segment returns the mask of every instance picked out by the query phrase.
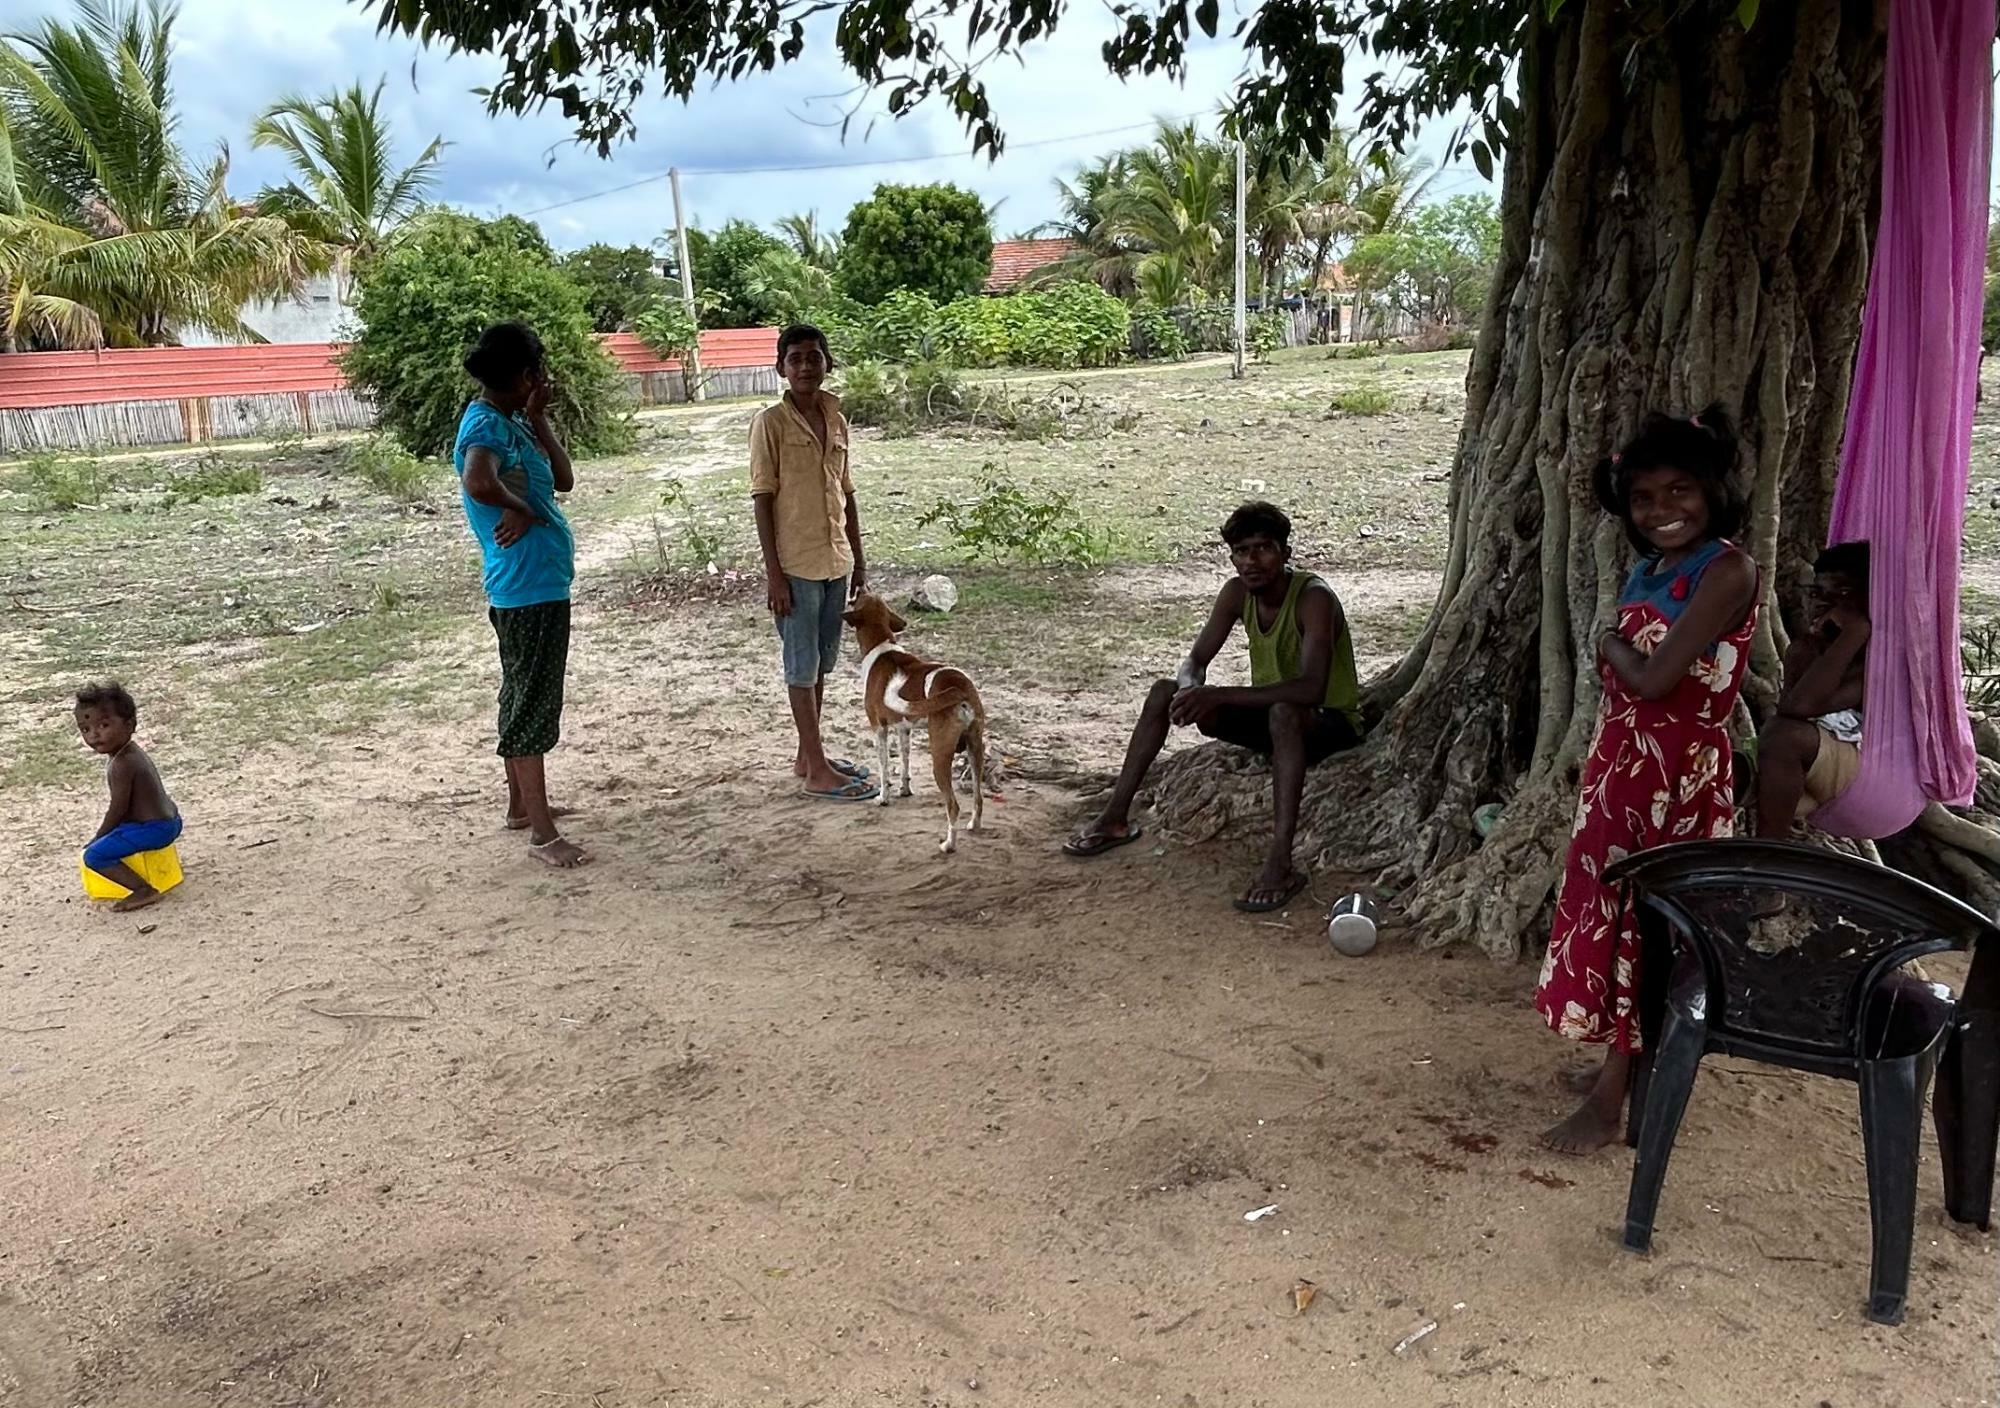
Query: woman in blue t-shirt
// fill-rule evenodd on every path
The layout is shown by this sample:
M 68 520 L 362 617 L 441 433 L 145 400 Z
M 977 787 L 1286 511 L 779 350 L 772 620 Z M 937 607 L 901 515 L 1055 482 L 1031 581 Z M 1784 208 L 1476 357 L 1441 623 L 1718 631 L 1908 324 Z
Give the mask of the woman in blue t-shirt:
M 549 806 L 543 758 L 558 742 L 570 628 L 570 591 L 574 567 L 573 536 L 554 496 L 574 488 L 573 465 L 547 418 L 552 391 L 540 338 L 526 325 L 512 321 L 489 327 L 462 363 L 483 388 L 462 416 L 454 451 L 466 517 L 483 553 L 485 586 L 502 669 L 497 750 L 505 762 L 509 791 L 506 826 L 529 831 L 530 855 L 555 867 L 573 867 L 589 859 L 583 849 L 559 835 L 554 819 L 565 810 Z

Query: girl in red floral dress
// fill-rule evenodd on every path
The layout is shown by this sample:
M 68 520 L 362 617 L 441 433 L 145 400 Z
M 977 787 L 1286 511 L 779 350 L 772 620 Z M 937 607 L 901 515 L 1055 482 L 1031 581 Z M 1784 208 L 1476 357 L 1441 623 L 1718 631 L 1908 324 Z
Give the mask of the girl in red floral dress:
M 1600 638 L 1597 655 L 1604 690 L 1597 732 L 1588 760 L 1536 1008 L 1565 1038 L 1609 1047 L 1581 1108 L 1542 1137 L 1548 1148 L 1569 1154 L 1588 1153 L 1618 1139 L 1633 1053 L 1641 1045 L 1637 1009 L 1639 942 L 1636 921 L 1620 891 L 1603 883 L 1603 870 L 1628 854 L 1673 841 L 1729 835 L 1733 828 L 1732 751 L 1726 729 L 1750 654 L 1759 578 L 1755 563 L 1727 539 L 1741 528 L 1746 504 L 1731 482 L 1738 448 L 1724 411 L 1714 407 L 1689 420 L 1652 416 L 1626 449 L 1597 467 L 1594 487 L 1605 510 L 1622 519 L 1640 558 L 1621 595 L 1617 628 Z

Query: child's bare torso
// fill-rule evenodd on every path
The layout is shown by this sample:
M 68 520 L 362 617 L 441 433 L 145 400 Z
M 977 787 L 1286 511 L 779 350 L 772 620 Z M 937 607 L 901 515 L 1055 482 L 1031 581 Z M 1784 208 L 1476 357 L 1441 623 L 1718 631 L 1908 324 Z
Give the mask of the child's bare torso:
M 125 820 L 129 822 L 146 822 L 170 819 L 178 815 L 178 811 L 151 759 L 137 743 L 133 741 L 113 757 L 108 768 L 109 780 L 115 785 L 121 774 L 130 780 L 130 803 Z

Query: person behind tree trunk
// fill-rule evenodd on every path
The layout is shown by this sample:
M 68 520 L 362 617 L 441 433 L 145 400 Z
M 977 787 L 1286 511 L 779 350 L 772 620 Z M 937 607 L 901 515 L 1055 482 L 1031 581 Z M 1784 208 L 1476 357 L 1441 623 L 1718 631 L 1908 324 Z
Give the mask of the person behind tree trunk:
M 1590 1152 L 1618 1138 L 1633 1052 L 1642 1044 L 1636 1005 L 1641 955 L 1636 916 L 1623 891 L 1603 883 L 1603 871 L 1625 856 L 1666 842 L 1729 835 L 1733 828 L 1732 755 L 1726 727 L 1743 679 L 1755 626 L 1759 573 L 1753 561 L 1727 539 L 1742 527 L 1746 501 L 1732 483 L 1738 445 L 1723 409 L 1713 407 L 1688 420 L 1651 416 L 1631 443 L 1595 469 L 1594 488 L 1605 510 L 1621 519 L 1640 557 L 1620 596 L 1617 626 L 1598 640 L 1598 661 L 1603 690 L 1596 735 L 1587 761 L 1551 939 L 1538 984 L 1536 1008 L 1552 1028 L 1568 1039 L 1610 1047 L 1580 1109 L 1542 1136 L 1547 1148 L 1575 1155 Z
M 1757 740 L 1757 835 L 1778 838 L 1789 837 L 1795 817 L 1804 817 L 1844 793 L 1858 776 L 1866 682 L 1866 652 L 1872 629 L 1869 613 L 1869 544 L 1852 541 L 1828 547 L 1816 560 L 1808 629 L 1788 650 L 1777 711 Z
M 548 803 L 545 758 L 559 739 L 570 631 L 570 594 L 574 571 L 574 538 L 554 495 L 574 489 L 574 466 L 548 420 L 553 391 L 538 334 L 516 321 L 490 326 L 464 358 L 464 368 L 483 388 L 464 411 L 453 451 L 466 517 L 482 551 L 484 584 L 502 665 L 497 750 L 504 760 L 509 794 L 505 826 L 529 832 L 529 854 L 549 865 L 567 869 L 589 860 L 585 851 L 559 834 L 555 819 L 568 813 Z
M 1146 774 L 1166 741 L 1170 726 L 1194 725 L 1204 734 L 1268 756 L 1273 765 L 1274 827 L 1264 865 L 1234 905 L 1247 913 L 1278 910 L 1308 885 L 1309 877 L 1293 863 L 1293 844 L 1305 773 L 1309 767 L 1360 742 L 1362 729 L 1352 642 L 1340 601 L 1324 579 L 1291 567 L 1290 520 L 1270 503 L 1250 502 L 1238 508 L 1220 530 L 1237 575 L 1222 587 L 1206 624 L 1174 679 L 1156 681 L 1146 700 L 1113 793 L 1098 817 L 1064 843 L 1065 853 L 1090 857 L 1138 839 L 1142 830 L 1129 824 L 1129 811 Z M 1249 688 L 1207 686 L 1205 670 L 1240 621 L 1245 632 L 1253 679 Z

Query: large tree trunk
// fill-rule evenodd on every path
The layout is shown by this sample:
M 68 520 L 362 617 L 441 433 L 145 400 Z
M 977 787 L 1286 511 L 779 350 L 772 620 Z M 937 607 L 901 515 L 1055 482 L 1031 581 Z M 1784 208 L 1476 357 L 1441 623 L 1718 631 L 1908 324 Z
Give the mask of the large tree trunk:
M 1450 552 L 1439 601 L 1420 640 L 1400 666 L 1371 687 L 1370 709 L 1385 715 L 1367 747 L 1309 779 L 1301 852 L 1343 870 L 1386 868 L 1427 945 L 1470 940 L 1499 957 L 1541 937 L 1599 704 L 1593 641 L 1609 622 L 1630 555 L 1621 530 L 1595 507 L 1588 472 L 1656 409 L 1685 415 L 1717 400 L 1737 409 L 1755 510 L 1746 545 L 1764 569 L 1766 602 L 1745 699 L 1760 714 L 1774 697 L 1785 632 L 1776 602 L 1794 602 L 1827 523 L 1878 198 L 1886 8 L 1872 0 L 1766 0 L 1747 34 L 1716 5 L 1669 10 L 1605 0 L 1570 0 L 1553 24 L 1537 22 L 1521 65 L 1521 118 L 1508 155 L 1502 204 L 1504 244 L 1467 382 L 1467 406 L 1450 484 Z M 1267 813 L 1266 789 L 1217 749 L 1174 758 L 1157 788 L 1170 825 L 1203 835 Z M 1473 813 L 1490 802 L 1505 804 L 1499 827 L 1481 842 Z

